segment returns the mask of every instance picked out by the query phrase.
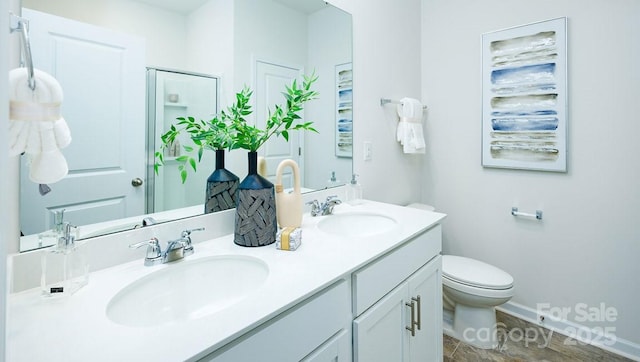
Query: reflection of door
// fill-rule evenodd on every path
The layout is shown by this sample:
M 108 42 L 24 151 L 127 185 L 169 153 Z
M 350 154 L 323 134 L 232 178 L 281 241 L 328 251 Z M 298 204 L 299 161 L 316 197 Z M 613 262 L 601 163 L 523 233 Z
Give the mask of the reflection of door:
M 292 81 L 300 75 L 301 70 L 276 64 L 256 61 L 256 72 L 257 76 L 255 89 L 256 105 L 255 113 L 257 127 L 264 129 L 269 112 L 269 109 L 273 110 L 276 104 L 285 105 L 285 99 L 282 94 L 285 90 L 285 85 L 289 85 Z M 286 142 L 283 137 L 273 137 L 261 147 L 258 154 L 266 158 L 267 163 L 268 177 L 270 181 L 275 182 L 275 174 L 277 167 L 282 160 L 287 159 L 292 159 L 302 168 L 300 152 L 300 134 L 297 132 L 290 132 L 289 142 Z M 292 175 L 289 168 L 287 168 L 282 179 L 284 188 L 292 187 Z M 304 184 L 302 179 L 300 184 Z
M 51 185 L 52 191 L 43 197 L 39 195 L 37 186 L 28 179 L 28 170 L 23 161 L 21 173 L 21 229 L 26 234 L 36 233 L 51 227 L 52 211 L 66 208 L 65 219 L 79 225 L 144 214 L 145 187 L 134 187 L 131 180 L 145 177 L 145 55 L 144 40 L 86 24 L 30 10 L 24 9 L 23 16 L 30 21 L 31 48 L 35 67 L 52 74 L 61 84 L 64 94 L 62 114 L 71 129 L 72 143 L 62 151 L 69 165 L 69 175 L 59 182 Z

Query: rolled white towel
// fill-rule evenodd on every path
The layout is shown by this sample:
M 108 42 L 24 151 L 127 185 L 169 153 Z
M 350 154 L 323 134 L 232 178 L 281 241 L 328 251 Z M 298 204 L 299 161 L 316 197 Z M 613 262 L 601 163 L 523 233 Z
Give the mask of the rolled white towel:
M 26 153 L 30 161 L 30 179 L 37 183 L 44 184 L 57 182 L 66 176 L 68 172 L 68 164 L 59 149 L 69 146 L 71 139 L 71 134 L 67 124 L 60 114 L 60 108 L 63 97 L 62 88 L 55 78 L 45 72 L 34 68 L 34 74 L 36 86 L 33 91 L 28 85 L 28 76 L 26 68 L 20 68 L 10 71 L 9 76 L 10 85 L 9 89 L 10 101 L 10 123 L 9 142 L 10 154 L 15 155 Z
M 28 85 L 28 73 L 26 68 L 17 68 L 9 71 L 9 96 L 11 101 L 20 102 L 31 102 L 44 104 L 49 103 L 61 103 L 63 100 L 63 95 L 62 88 L 59 83 L 54 77 L 47 73 L 38 69 L 34 69 L 34 77 L 36 80 L 36 86 L 35 90 L 31 90 Z

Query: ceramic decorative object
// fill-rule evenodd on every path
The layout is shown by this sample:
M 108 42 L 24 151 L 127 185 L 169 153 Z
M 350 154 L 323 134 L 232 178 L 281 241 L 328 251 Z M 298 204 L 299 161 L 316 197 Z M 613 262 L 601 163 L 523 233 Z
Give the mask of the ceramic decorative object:
M 257 152 L 252 151 L 248 152 L 249 170 L 248 174 L 238 187 L 235 222 L 234 243 L 241 246 L 251 247 L 268 245 L 275 242 L 277 230 L 275 197 L 274 186 L 271 182 L 258 174 L 257 169 Z
M 234 174 L 225 168 L 225 150 L 216 150 L 216 170 L 208 177 L 206 187 L 206 197 L 204 209 L 205 214 L 230 209 L 236 207 L 236 201 L 237 191 L 239 184 L 239 177 Z
M 289 158 L 281 162 L 278 167 L 276 173 L 276 184 L 275 188 L 276 194 L 277 221 L 279 226 L 283 228 L 289 227 L 296 228 L 300 227 L 302 222 L 302 216 L 303 202 L 301 193 L 300 178 L 300 171 L 297 163 Z M 293 175 L 293 190 L 290 192 L 285 192 L 283 187 L 282 176 L 286 167 L 290 167 Z

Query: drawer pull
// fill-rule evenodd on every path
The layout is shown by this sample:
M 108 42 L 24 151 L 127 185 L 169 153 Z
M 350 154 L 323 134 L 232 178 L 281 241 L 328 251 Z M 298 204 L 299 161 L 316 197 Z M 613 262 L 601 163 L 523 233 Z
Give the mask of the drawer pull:
M 412 303 L 415 301 L 417 304 L 417 320 L 414 322 L 417 327 L 418 330 L 421 330 L 421 299 L 420 295 L 417 295 L 417 297 L 412 297 Z
M 415 326 L 415 303 L 412 299 L 411 303 L 405 303 L 406 306 L 410 307 L 411 313 L 411 322 L 410 326 L 406 326 L 406 329 L 410 331 L 411 332 L 411 336 L 415 336 L 415 331 L 416 333 Z

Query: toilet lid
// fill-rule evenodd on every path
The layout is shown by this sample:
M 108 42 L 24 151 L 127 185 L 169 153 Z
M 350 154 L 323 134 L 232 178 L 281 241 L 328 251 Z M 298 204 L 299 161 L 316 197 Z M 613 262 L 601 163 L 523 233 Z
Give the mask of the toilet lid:
M 442 259 L 442 273 L 444 277 L 457 282 L 472 286 L 489 289 L 507 289 L 513 287 L 513 277 L 506 272 L 492 265 L 473 259 L 464 257 L 448 255 L 444 255 Z

